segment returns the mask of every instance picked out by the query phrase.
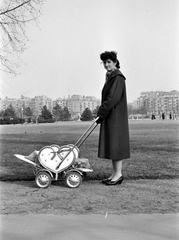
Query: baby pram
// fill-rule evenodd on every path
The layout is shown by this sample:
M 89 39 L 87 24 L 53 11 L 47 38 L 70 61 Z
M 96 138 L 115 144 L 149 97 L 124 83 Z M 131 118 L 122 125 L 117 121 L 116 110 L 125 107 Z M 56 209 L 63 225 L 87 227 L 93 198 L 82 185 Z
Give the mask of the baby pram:
M 80 138 L 74 145 L 70 144 L 62 146 L 61 147 L 57 145 L 46 146 L 41 149 L 37 152 L 36 156 L 33 161 L 28 159 L 26 156 L 18 154 L 14 154 L 15 157 L 32 165 L 34 170 L 35 178 L 36 185 L 41 188 L 46 188 L 50 185 L 52 181 L 65 180 L 66 185 L 71 188 L 76 188 L 81 184 L 82 180 L 87 173 L 88 172 L 92 172 L 93 170 L 84 166 L 83 161 L 80 161 L 79 156 L 80 152 L 79 148 L 96 127 L 97 123 L 96 122 L 98 118 L 93 122 Z

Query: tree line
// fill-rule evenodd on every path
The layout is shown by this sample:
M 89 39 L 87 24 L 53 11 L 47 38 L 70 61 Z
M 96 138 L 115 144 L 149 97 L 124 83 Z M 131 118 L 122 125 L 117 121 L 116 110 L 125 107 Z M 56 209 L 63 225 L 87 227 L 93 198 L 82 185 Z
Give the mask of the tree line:
M 0 124 L 10 124 L 29 123 L 50 123 L 60 121 L 67 121 L 74 120 L 89 121 L 94 119 L 97 115 L 97 113 L 99 106 L 98 106 L 92 111 L 88 108 L 85 109 L 82 113 L 82 114 L 72 119 L 71 113 L 69 111 L 67 107 L 62 108 L 59 104 L 56 104 L 53 108 L 52 113 L 49 109 L 48 110 L 46 105 L 42 107 L 41 113 L 38 117 L 34 115 L 33 109 L 29 107 L 25 108 L 21 108 L 20 113 L 17 113 L 11 104 L 4 111 L 0 111 Z
M 97 112 L 99 108 L 99 106 L 98 106 L 92 111 L 88 108 L 87 108 L 78 116 L 72 117 L 67 107 L 62 108 L 59 104 L 56 104 L 53 108 L 52 113 L 49 109 L 48 110 L 46 105 L 42 107 L 41 113 L 39 116 L 35 116 L 33 109 L 29 107 L 20 109 L 20 110 L 19 114 L 12 106 L 13 105 L 9 105 L 5 111 L 0 111 L 0 124 L 8 124 L 29 123 L 49 123 L 61 121 L 79 120 L 84 121 L 90 121 L 97 117 Z M 129 104 L 128 109 L 128 113 L 129 115 L 136 114 L 146 114 L 146 110 L 144 109 L 139 109 L 137 110 L 133 109 Z

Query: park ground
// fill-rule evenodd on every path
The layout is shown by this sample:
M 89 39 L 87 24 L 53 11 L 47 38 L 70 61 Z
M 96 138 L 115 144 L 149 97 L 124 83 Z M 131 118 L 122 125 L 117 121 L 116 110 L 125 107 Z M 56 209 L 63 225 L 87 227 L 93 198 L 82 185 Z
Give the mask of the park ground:
M 178 121 L 171 121 L 131 120 L 129 123 L 130 130 L 131 158 L 124 161 L 123 170 L 124 181 L 122 185 L 108 186 L 101 184 L 100 180 L 110 174 L 111 170 L 111 163 L 107 160 L 101 160 L 97 158 L 97 153 L 99 126 L 94 131 L 80 148 L 81 156 L 89 159 L 93 172 L 89 174 L 79 187 L 80 188 L 73 189 L 66 187 L 63 181 L 54 182 L 46 189 L 41 189 L 37 187 L 34 181 L 34 175 L 31 166 L 15 158 L 13 155 L 17 153 L 27 155 L 33 151 L 49 145 L 55 144 L 62 145 L 76 142 L 91 122 L 63 122 L 50 124 L 12 125 L 0 126 L 1 136 L 1 167 L 0 171 L 1 189 L 1 214 L 60 214 L 64 215 L 73 214 L 105 214 L 131 214 L 158 213 L 162 214 L 167 213 L 178 213 L 179 207 L 178 201 L 179 197 L 178 183 L 179 173 L 178 155 L 179 151 L 178 125 Z

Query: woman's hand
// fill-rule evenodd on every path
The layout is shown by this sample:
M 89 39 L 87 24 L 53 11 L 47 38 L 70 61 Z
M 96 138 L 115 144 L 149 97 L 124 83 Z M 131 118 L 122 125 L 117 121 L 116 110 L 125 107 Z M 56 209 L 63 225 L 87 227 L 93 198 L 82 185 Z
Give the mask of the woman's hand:
M 98 117 L 98 119 L 96 121 L 97 124 L 101 124 L 103 120 L 103 118 L 102 117 Z

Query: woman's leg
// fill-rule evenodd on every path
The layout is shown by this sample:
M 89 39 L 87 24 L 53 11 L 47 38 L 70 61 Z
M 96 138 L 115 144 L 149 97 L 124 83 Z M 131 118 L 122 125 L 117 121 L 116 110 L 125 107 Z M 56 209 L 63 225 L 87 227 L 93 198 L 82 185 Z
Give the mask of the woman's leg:
M 112 180 L 115 174 L 114 169 L 113 167 L 113 172 L 112 173 L 107 179 L 111 180 L 111 178 Z
M 115 173 L 114 167 L 113 167 L 113 171 L 111 175 L 107 178 L 102 180 L 103 184 L 104 183 L 108 180 L 110 180 L 114 177 Z M 113 166 L 113 164 L 111 165 Z
M 104 181 L 108 180 L 106 179 L 110 180 L 115 181 L 121 177 L 122 175 L 122 160 L 112 160 L 113 172 L 108 178 L 103 180 Z
M 116 181 L 118 179 L 122 176 L 122 160 L 112 160 L 113 170 L 113 174 L 111 179 L 112 181 Z

